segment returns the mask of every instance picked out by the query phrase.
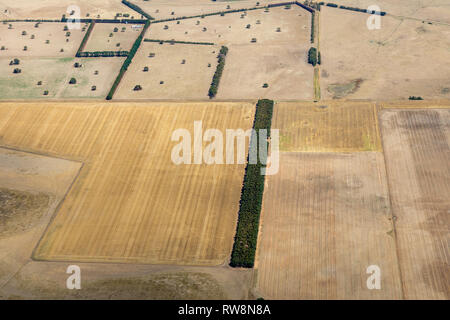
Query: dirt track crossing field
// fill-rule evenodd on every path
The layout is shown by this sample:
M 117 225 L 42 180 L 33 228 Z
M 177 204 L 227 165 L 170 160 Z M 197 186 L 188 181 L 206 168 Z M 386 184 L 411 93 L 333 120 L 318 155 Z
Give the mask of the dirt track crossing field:
M 404 287 L 405 299 L 449 299 L 450 285 L 449 269 L 450 209 L 450 109 L 428 110 L 384 110 L 380 117 L 390 190 L 398 239 L 399 257 Z
M 44 236 L 34 256 L 38 259 L 49 260 L 107 261 L 175 264 L 217 265 L 225 262 L 230 253 L 235 231 L 239 200 L 245 165 L 176 165 L 172 163 L 170 155 L 175 142 L 170 141 L 174 129 L 183 128 L 193 131 L 193 120 L 203 120 L 204 128 L 211 127 L 223 130 L 227 128 L 251 129 L 255 104 L 249 103 L 119 104 L 0 104 L 0 144 L 83 161 L 84 167 Z

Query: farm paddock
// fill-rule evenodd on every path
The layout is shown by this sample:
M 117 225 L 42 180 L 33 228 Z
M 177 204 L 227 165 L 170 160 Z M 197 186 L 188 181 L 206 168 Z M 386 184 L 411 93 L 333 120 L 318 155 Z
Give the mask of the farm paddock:
M 176 143 L 171 141 L 173 131 L 182 127 L 193 132 L 194 121 L 202 119 L 204 128 L 212 127 L 222 130 L 233 128 L 249 129 L 253 125 L 254 103 L 212 103 L 118 104 L 102 103 L 94 104 L 22 103 L 0 104 L 0 145 L 35 151 L 82 161 L 85 165 L 32 256 L 37 260 L 95 262 L 117 262 L 184 265 L 220 265 L 226 262 L 230 254 L 235 230 L 244 165 L 175 165 L 171 159 L 171 152 Z

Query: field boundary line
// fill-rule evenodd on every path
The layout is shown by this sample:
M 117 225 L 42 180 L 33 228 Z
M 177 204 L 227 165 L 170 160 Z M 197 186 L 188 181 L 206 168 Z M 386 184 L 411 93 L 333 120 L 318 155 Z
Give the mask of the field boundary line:
M 386 157 L 383 138 L 382 137 L 383 133 L 382 126 L 380 128 L 380 133 L 381 153 L 383 157 L 386 182 L 387 191 L 389 199 L 390 211 L 391 215 L 390 218 L 392 226 L 392 232 L 394 239 L 395 247 L 397 262 L 397 266 L 400 278 L 402 299 L 404 300 L 406 299 L 405 294 L 405 284 L 403 278 L 402 270 L 401 266 L 399 249 L 397 232 L 394 209 L 392 200 L 391 189 L 391 185 L 388 173 L 388 165 Z M 377 114 L 378 122 L 380 116 L 383 111 L 383 108 Z

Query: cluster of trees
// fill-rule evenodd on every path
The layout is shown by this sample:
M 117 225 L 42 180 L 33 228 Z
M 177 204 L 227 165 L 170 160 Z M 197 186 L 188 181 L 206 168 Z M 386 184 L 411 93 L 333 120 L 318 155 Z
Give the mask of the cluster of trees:
M 144 42 L 156 42 L 161 44 L 165 43 L 176 44 L 186 44 L 203 45 L 214 45 L 214 43 L 208 42 L 197 42 L 185 41 L 167 40 L 149 39 L 144 39 Z
M 221 77 L 224 69 L 226 56 L 228 52 L 228 48 L 226 46 L 222 46 L 218 56 L 218 64 L 209 90 L 208 95 L 211 99 L 216 96 Z
M 106 100 L 111 100 L 120 82 L 132 61 L 135 55 L 143 40 L 144 35 L 150 25 L 150 21 L 148 19 L 144 27 L 134 43 L 126 59 L 123 64 L 115 81 L 106 98 Z
M 411 96 L 410 95 L 409 100 L 423 100 L 423 98 L 419 96 L 415 97 L 417 96 Z
M 96 51 L 94 52 L 79 52 L 81 53 L 77 54 L 77 57 L 126 57 L 130 54 L 129 53 L 128 51 Z
M 12 60 L 11 60 L 9 64 L 10 65 L 19 65 L 20 64 L 20 60 L 16 58 Z
M 252 164 L 248 163 L 246 167 L 240 202 L 238 222 L 233 248 L 231 256 L 230 266 L 235 267 L 253 268 L 257 244 L 259 224 L 264 188 L 265 175 L 261 175 L 261 169 L 265 167 L 266 159 L 259 159 L 256 164 Z M 258 101 L 253 127 L 259 138 L 259 129 L 266 129 L 268 132 L 268 137 L 270 137 L 270 130 L 271 126 L 274 102 L 271 100 L 264 99 Z M 253 146 L 258 141 L 251 141 Z
M 312 66 L 316 66 L 318 62 L 318 56 L 317 49 L 315 47 L 311 47 L 308 52 L 308 63 L 314 65 Z
M 89 26 L 89 27 L 86 32 L 84 37 L 76 54 L 76 57 L 81 57 L 81 55 L 83 52 L 83 50 L 95 25 L 95 22 L 92 22 Z
M 126 0 L 122 0 L 122 3 L 130 8 L 135 11 L 139 13 L 143 16 L 150 20 L 154 20 L 154 18 L 147 13 L 138 6 Z

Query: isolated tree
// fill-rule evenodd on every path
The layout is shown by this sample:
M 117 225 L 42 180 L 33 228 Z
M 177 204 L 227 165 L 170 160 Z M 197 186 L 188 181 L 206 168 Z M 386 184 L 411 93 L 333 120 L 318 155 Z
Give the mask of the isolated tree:
M 116 26 L 113 31 L 116 32 L 118 32 L 118 28 Z
M 143 72 L 148 72 L 149 70 L 148 66 L 145 66 L 143 70 Z
M 262 87 L 264 88 L 268 88 L 270 86 L 266 83 L 264 83 Z
M 281 32 L 281 28 L 279 26 L 276 30 L 276 32 Z
M 23 51 L 27 51 L 28 49 L 28 47 L 26 46 L 24 46 Z
M 37 84 L 38 86 L 42 85 L 42 81 L 38 81 Z
M 64 26 L 63 31 L 68 31 L 68 26 L 66 26 L 68 25 Z
M 35 35 L 33 35 L 35 34 L 31 35 L 30 39 L 35 39 Z
M 62 48 L 61 47 L 60 52 L 64 52 L 64 49 Z
M 116 47 L 120 47 L 120 43 L 116 43 Z
M 254 43 L 258 42 L 257 41 L 257 39 L 256 38 L 252 38 L 251 42 Z
M 111 33 L 110 32 L 109 37 L 113 37 L 113 33 Z
M 91 91 L 96 91 L 96 86 L 95 85 L 91 87 Z
M 2 51 L 6 50 L 5 46 L 1 46 L 0 50 Z
M 48 44 L 50 43 L 50 40 L 46 40 L 45 43 Z
M 95 70 L 94 75 L 98 75 L 99 73 L 99 71 L 97 70 Z
M 20 64 L 20 60 L 16 58 L 13 59 L 13 64 L 15 65 L 19 65 Z
M 71 78 L 69 82 L 69 84 L 76 84 L 77 82 L 75 78 Z
M 186 62 L 186 60 L 184 58 L 181 63 L 181 64 L 185 64 Z
M 141 85 L 136 85 L 133 90 L 135 91 L 139 91 L 143 89 L 142 88 Z
M 160 81 L 160 84 L 164 84 L 164 81 Z
M 27 32 L 26 31 L 22 31 L 22 36 L 28 35 L 27 34 Z
M 15 74 L 21 73 L 21 69 L 19 68 L 15 68 L 13 71 L 14 75 Z
M 81 66 L 79 62 L 75 62 L 74 65 L 75 69 L 76 68 L 82 67 Z
M 33 26 L 36 28 L 40 27 L 39 26 L 39 23 L 37 23 Z
M 72 32 L 66 32 L 65 36 L 68 37 L 70 37 L 71 33 Z
M 8 29 L 12 29 L 12 24 L 9 24 Z
M 48 89 L 47 91 L 46 89 L 43 94 L 43 95 L 47 96 L 49 93 Z
M 247 24 L 246 28 L 249 29 L 251 28 L 251 25 L 249 24 Z

